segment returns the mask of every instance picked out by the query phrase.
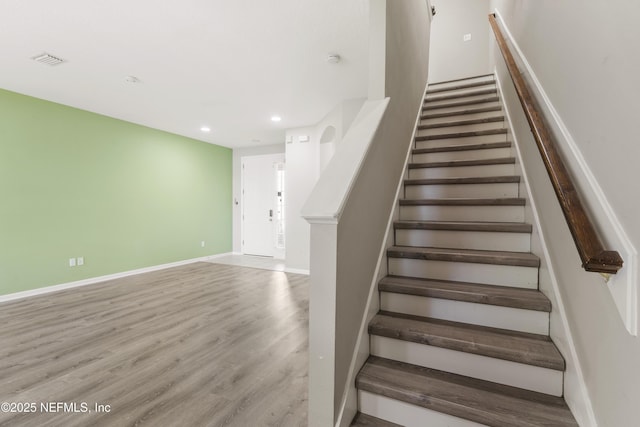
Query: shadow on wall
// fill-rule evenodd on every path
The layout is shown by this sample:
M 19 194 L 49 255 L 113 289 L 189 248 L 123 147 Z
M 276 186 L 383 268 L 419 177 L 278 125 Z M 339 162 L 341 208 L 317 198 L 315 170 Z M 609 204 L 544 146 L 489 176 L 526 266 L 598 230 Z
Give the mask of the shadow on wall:
M 320 140 L 320 172 L 322 173 L 326 166 L 329 162 L 335 152 L 335 146 L 336 128 L 330 125 L 325 128 L 321 135 Z

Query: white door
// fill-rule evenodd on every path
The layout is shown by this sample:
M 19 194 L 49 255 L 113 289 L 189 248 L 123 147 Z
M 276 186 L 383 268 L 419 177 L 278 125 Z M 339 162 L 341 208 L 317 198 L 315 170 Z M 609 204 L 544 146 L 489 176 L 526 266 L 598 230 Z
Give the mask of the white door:
M 277 180 L 278 164 L 284 163 L 284 154 L 276 154 L 274 155 L 250 156 L 241 158 L 242 170 L 242 252 L 249 255 L 274 256 L 276 248 L 276 228 Z

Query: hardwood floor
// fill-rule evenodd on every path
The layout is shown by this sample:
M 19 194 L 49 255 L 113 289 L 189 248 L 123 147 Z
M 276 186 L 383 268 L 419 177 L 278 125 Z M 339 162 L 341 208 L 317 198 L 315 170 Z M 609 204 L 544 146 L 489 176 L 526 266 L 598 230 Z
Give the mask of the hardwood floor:
M 308 276 L 208 263 L 197 263 L 0 305 L 0 402 L 37 403 L 37 413 L 0 413 L 0 426 L 307 426 L 308 316 Z M 43 413 L 40 402 L 76 402 L 78 411 L 82 411 L 84 402 L 91 412 Z M 95 412 L 95 404 L 110 405 L 110 413 Z

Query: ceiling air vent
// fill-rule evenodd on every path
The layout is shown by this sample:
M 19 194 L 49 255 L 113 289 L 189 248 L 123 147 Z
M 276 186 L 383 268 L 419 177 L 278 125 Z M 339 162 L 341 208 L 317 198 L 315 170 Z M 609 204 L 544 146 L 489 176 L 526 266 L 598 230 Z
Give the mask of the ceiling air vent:
M 31 58 L 36 61 L 47 65 L 54 66 L 59 64 L 65 62 L 65 60 L 49 54 L 48 53 L 44 53 Z

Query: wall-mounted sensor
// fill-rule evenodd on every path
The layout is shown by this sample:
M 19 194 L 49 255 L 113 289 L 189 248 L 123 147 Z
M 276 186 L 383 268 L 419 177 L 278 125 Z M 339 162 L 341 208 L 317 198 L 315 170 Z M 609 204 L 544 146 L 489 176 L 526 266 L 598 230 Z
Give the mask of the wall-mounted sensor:
M 341 60 L 341 59 L 340 55 L 336 54 L 329 54 L 327 58 L 327 62 L 331 64 L 336 64 L 340 62 Z

